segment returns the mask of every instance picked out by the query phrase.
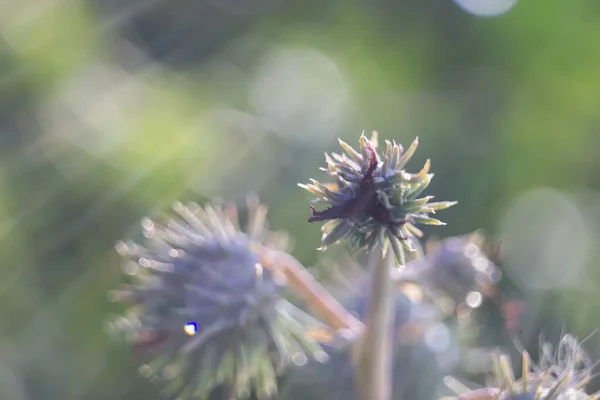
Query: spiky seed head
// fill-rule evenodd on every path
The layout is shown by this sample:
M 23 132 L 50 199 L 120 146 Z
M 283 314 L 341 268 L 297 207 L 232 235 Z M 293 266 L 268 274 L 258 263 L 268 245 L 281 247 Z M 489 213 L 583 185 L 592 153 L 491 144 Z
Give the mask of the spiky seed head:
M 318 211 L 311 205 L 312 215 L 308 222 L 324 222 L 321 249 L 345 239 L 355 247 L 371 250 L 381 241 L 385 250 L 391 245 L 399 264 L 405 264 L 404 251 L 414 251 L 407 239 L 412 236 L 420 237 L 422 234 L 415 224 L 440 225 L 445 224 L 429 215 L 450 207 L 457 202 L 431 202 L 432 196 L 419 197 L 429 184 L 434 174 L 429 174 L 430 162 L 428 159 L 420 172 L 412 174 L 405 171 L 404 167 L 413 155 L 418 145 L 418 137 L 405 152 L 401 145 L 386 140 L 386 150 L 381 153 L 377 151 L 378 140 L 375 133 L 370 140 L 363 134 L 360 138 L 360 152 L 343 141 L 339 141 L 346 154 L 325 154 L 327 168 L 323 169 L 334 181 L 323 184 L 313 179 L 311 183 L 298 185 L 318 197 L 313 203 L 324 203 L 327 207 L 324 211 Z
M 552 347 L 547 343 L 542 344 L 540 360 L 537 366 L 532 362 L 527 351 L 522 351 L 522 378 L 516 379 L 508 355 L 497 353 L 493 355 L 494 372 L 497 387 L 476 390 L 460 394 L 458 399 L 473 400 L 596 400 L 600 397 L 599 393 L 590 395 L 585 392 L 584 388 L 592 376 L 593 363 L 581 347 L 580 343 L 571 335 L 564 335 L 560 341 L 556 352 L 552 352 Z M 485 395 L 486 391 L 490 394 Z
M 245 398 L 254 392 L 259 399 L 271 398 L 277 391 L 277 376 L 286 365 L 314 359 L 324 362 L 326 354 L 314 339 L 308 336 L 305 330 L 321 324 L 284 299 L 282 280 L 260 265 L 258 255 L 253 250 L 253 243 L 285 250 L 285 240 L 267 229 L 266 210 L 255 198 L 249 198 L 249 222 L 245 232 L 238 229 L 237 208 L 214 203 L 201 207 L 196 204 L 184 205 L 178 202 L 173 207 L 179 218 L 167 218 L 163 225 L 146 218 L 142 223 L 145 241 L 143 245 L 120 242 L 116 248 L 127 260 L 125 267 L 132 281 L 113 298 L 131 304 L 126 314 L 129 323 L 121 325 L 134 341 L 137 352 L 146 362 L 139 371 L 149 377 L 166 378 L 166 389 L 170 396 L 186 399 L 207 396 L 218 386 L 226 387 L 232 398 Z
M 496 378 L 501 390 L 499 400 L 591 400 L 597 397 L 589 396 L 584 390 L 585 385 L 590 381 L 592 363 L 575 338 L 570 335 L 565 335 L 560 341 L 557 351 L 553 353 L 550 345 L 546 343 L 542 345 L 540 365 L 533 365 L 527 352 L 522 352 L 522 377 L 516 381 L 508 356 L 496 354 L 493 359 L 496 373 Z

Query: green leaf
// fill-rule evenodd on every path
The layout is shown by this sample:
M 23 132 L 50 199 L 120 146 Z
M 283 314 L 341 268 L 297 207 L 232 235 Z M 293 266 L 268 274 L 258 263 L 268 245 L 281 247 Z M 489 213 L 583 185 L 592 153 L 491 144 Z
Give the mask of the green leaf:
M 408 201 L 402 205 L 405 212 L 412 212 L 420 210 L 427 202 L 433 198 L 433 196 L 426 196 L 426 197 L 418 199 Z
M 397 169 L 403 169 L 410 159 L 411 159 L 415 152 L 417 147 L 418 147 L 419 141 L 418 136 L 412 143 L 407 150 L 400 158 L 398 161 L 397 165 L 394 167 Z
M 397 265 L 400 266 L 404 266 L 405 264 L 405 257 L 404 250 L 401 244 L 399 239 L 391 232 L 387 232 L 389 242 L 395 255 L 397 261 Z
M 322 241 L 322 247 L 326 247 L 338 241 L 344 237 L 352 228 L 352 224 L 346 219 L 341 219 L 338 223 L 328 234 L 323 236 Z
M 413 248 L 408 239 L 412 236 L 410 232 L 405 225 L 400 230 L 400 235 L 405 238 L 407 239 L 405 240 L 398 239 L 401 241 L 403 247 L 409 252 L 415 252 L 416 250 L 417 249 Z
M 432 217 L 420 216 L 412 216 L 412 221 L 418 224 L 429 225 L 435 225 L 437 226 L 446 225 L 445 223 L 437 219 L 431 218 Z
M 455 201 L 446 201 L 442 202 L 438 202 L 430 203 L 426 205 L 428 209 L 430 209 L 434 211 L 437 211 L 447 209 L 457 204 L 459 202 Z
M 340 145 L 349 156 L 355 161 L 360 164 L 363 162 L 363 158 L 359 152 L 358 152 L 352 147 L 341 139 L 338 139 Z
M 333 202 L 337 202 L 345 200 L 344 199 L 343 195 L 339 193 L 329 189 L 324 185 L 317 181 L 313 179 L 311 179 L 312 184 L 322 192 L 324 193 L 325 197 Z
M 320 197 L 327 198 L 327 195 L 321 190 L 315 186 L 314 185 L 304 184 L 298 183 L 297 185 L 301 188 L 308 191 L 309 192 L 314 195 Z
M 341 155 L 336 153 L 332 153 L 332 156 L 336 162 L 340 165 L 342 165 L 354 170 L 359 170 L 362 163 L 358 164 L 349 158 L 345 155 Z
M 394 143 L 392 150 L 392 154 L 390 164 L 390 169 L 397 170 L 400 158 L 403 151 L 403 147 L 401 145 Z
M 431 163 L 430 159 L 427 159 L 421 171 L 416 174 L 410 174 L 410 179 L 409 177 L 410 182 L 418 182 L 422 180 L 429 173 L 431 165 Z
M 392 143 L 388 140 L 385 141 L 386 145 L 386 149 L 384 159 L 383 161 L 382 172 L 383 177 L 386 177 L 388 173 L 388 168 L 391 160 L 392 154 L 392 148 L 393 150 Z
M 410 188 L 407 192 L 406 195 L 406 199 L 410 200 L 414 199 L 424 191 L 428 186 L 432 179 L 434 175 L 433 174 L 429 174 L 423 178 L 423 180 L 413 185 L 412 184 Z
M 364 130 L 360 138 L 360 148 L 362 156 L 363 162 L 363 164 L 368 162 L 367 161 L 369 160 L 370 154 L 368 150 L 368 140 L 364 134 Z
M 419 238 L 423 237 L 423 232 L 412 224 L 410 223 L 406 223 L 405 226 L 413 235 Z

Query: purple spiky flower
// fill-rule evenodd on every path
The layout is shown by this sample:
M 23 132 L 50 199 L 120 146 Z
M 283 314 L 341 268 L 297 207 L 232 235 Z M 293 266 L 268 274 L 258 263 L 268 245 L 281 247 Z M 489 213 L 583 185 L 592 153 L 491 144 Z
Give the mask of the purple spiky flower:
M 298 185 L 318 197 L 314 202 L 326 203 L 328 207 L 319 212 L 311 205 L 312 216 L 308 222 L 324 222 L 321 250 L 343 239 L 348 239 L 354 247 L 372 249 L 380 242 L 391 245 L 400 264 L 404 264 L 404 250 L 414 251 L 407 239 L 412 236 L 421 237 L 422 233 L 414 224 L 443 225 L 440 221 L 428 215 L 452 206 L 456 202 L 440 202 L 430 203 L 432 196 L 417 198 L 429 184 L 433 174 L 429 174 L 430 163 L 428 159 L 422 170 L 415 175 L 407 172 L 403 169 L 414 153 L 418 145 L 417 138 L 404 153 L 401 145 L 386 140 L 386 151 L 382 154 L 377 153 L 377 137 L 375 133 L 370 141 L 363 134 L 360 139 L 360 153 L 341 140 L 340 144 L 347 154 L 341 155 L 337 154 L 325 155 L 328 168 L 322 168 L 335 182 L 323 184 L 313 179 L 310 184 Z
M 217 387 L 225 387 L 231 398 L 247 398 L 253 391 L 258 399 L 270 399 L 277 391 L 277 376 L 287 365 L 303 363 L 310 359 L 324 360 L 326 355 L 317 342 L 306 333 L 307 329 L 322 327 L 320 323 L 284 299 L 284 281 L 261 265 L 253 244 L 284 250 L 286 241 L 268 230 L 266 223 L 266 208 L 253 199 L 249 203 L 249 224 L 245 232 L 238 229 L 237 208 L 212 203 L 205 206 L 175 204 L 174 209 L 180 218 L 168 218 L 161 224 L 145 218 L 142 223 L 145 242 L 143 246 L 132 242 L 117 244 L 117 251 L 128 259 L 126 269 L 133 282 L 114 294 L 114 299 L 131 304 L 119 326 L 133 337 L 136 353 L 146 361 L 139 371 L 149 377 L 166 378 L 169 396 L 185 399 L 207 396 Z

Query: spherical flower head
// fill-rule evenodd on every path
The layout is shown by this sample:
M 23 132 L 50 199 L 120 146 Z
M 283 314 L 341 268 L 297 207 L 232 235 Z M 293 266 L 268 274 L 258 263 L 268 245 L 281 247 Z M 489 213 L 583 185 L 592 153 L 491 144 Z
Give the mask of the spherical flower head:
M 127 314 L 126 330 L 134 339 L 138 352 L 148 360 L 139 371 L 149 377 L 167 378 L 167 390 L 171 396 L 185 399 L 208 397 L 216 386 L 225 386 L 231 398 L 246 398 L 254 391 L 259 399 L 271 398 L 277 391 L 277 375 L 291 362 L 313 358 L 323 361 L 325 354 L 316 341 L 306 334 L 305 329 L 319 323 L 284 299 L 283 280 L 261 265 L 253 244 L 281 249 L 285 241 L 267 229 L 265 208 L 254 199 L 249 202 L 249 225 L 244 233 L 238 228 L 237 209 L 213 204 L 202 208 L 195 204 L 175 203 L 174 208 L 180 218 L 169 218 L 163 226 L 146 218 L 142 223 L 146 240 L 143 246 L 133 243 L 119 243 L 116 249 L 127 258 L 126 269 L 134 281 L 116 294 L 116 299 L 133 303 Z
M 384 243 L 384 249 L 391 245 L 399 263 L 404 265 L 404 250 L 414 251 L 407 239 L 412 236 L 422 237 L 422 233 L 414 224 L 443 225 L 440 221 L 429 216 L 435 212 L 453 206 L 456 202 L 430 202 L 433 196 L 418 197 L 428 186 L 433 176 L 429 173 L 430 163 L 428 159 L 420 173 L 412 174 L 405 171 L 404 167 L 413 155 L 418 145 L 418 137 L 404 153 L 401 145 L 386 140 L 386 151 L 380 155 L 377 150 L 377 136 L 375 132 L 370 141 L 364 134 L 360 137 L 360 153 L 342 141 L 338 141 L 347 154 L 324 154 L 329 168 L 321 168 L 335 181 L 323 184 L 313 179 L 310 184 L 298 185 L 318 197 L 312 202 L 319 202 L 328 205 L 323 211 L 318 211 L 311 205 L 312 215 L 308 222 L 324 222 L 321 249 L 346 238 L 354 247 L 372 250 L 379 243 Z

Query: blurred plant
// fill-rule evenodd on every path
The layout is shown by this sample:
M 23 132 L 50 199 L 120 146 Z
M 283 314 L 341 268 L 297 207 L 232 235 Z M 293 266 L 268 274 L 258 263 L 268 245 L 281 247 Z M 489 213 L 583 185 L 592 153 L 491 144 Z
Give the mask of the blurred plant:
M 452 352 L 453 344 L 438 349 L 425 339 L 441 333 L 440 337 L 449 332 L 441 320 L 444 315 L 433 303 L 427 301 L 422 287 L 409 282 L 401 282 L 393 289 L 392 344 L 391 348 L 392 360 L 392 376 L 391 399 L 434 399 L 437 391 L 437 385 L 448 371 L 451 364 L 449 356 Z M 319 398 L 349 400 L 357 398 L 355 368 L 348 352 L 353 343 L 343 336 L 339 336 L 323 346 L 329 357 L 329 362 L 322 364 L 313 363 L 302 367 L 294 367 L 285 376 L 282 390 L 283 398 L 287 400 L 299 400 L 309 398 Z M 365 323 L 371 297 L 369 291 L 370 276 L 368 271 L 359 262 L 348 256 L 325 264 L 320 277 L 329 292 L 334 294 L 344 306 Z
M 237 207 L 214 202 L 205 206 L 174 204 L 178 218 L 165 217 L 162 224 L 144 218 L 144 246 L 131 242 L 117 244 L 117 250 L 128 259 L 124 267 L 132 282 L 112 294 L 113 299 L 130 306 L 112 325 L 115 331 L 124 332 L 133 341 L 135 353 L 144 363 L 139 372 L 164 382 L 168 398 L 189 399 L 236 399 L 247 398 L 292 400 L 310 398 L 376 400 L 426 400 L 438 398 L 443 377 L 456 366 L 460 343 L 452 331 L 467 310 L 476 309 L 485 298 L 498 299 L 499 270 L 486 255 L 483 237 L 477 233 L 428 243 L 425 255 L 418 240 L 423 234 L 414 224 L 443 224 L 429 215 L 451 206 L 456 202 L 430 202 L 432 196 L 419 197 L 432 179 L 429 159 L 418 174 L 410 174 L 403 169 L 416 150 L 417 140 L 404 152 L 401 145 L 387 141 L 385 154 L 379 154 L 376 132 L 370 140 L 361 135 L 359 152 L 340 140 L 347 155 L 326 155 L 328 173 L 334 183 L 300 185 L 329 206 L 322 211 L 313 210 L 309 222 L 324 221 L 321 250 L 344 239 L 354 248 L 350 258 L 335 261 L 321 282 L 288 252 L 287 236 L 269 231 L 265 209 L 255 197 L 248 197 L 248 225 L 244 231 L 239 227 Z M 567 335 L 560 344 L 557 358 L 546 357 L 529 375 L 529 357 L 524 353 L 524 378 L 515 382 L 507 357 L 495 357 L 498 385 L 460 395 L 457 399 L 592 399 L 581 391 L 592 367 L 574 339 Z M 583 361 L 583 372 L 576 372 L 575 365 Z M 305 302 L 293 305 L 290 295 Z
M 443 240 L 431 240 L 427 243 L 425 256 L 412 262 L 412 267 L 401 270 L 396 275 L 396 279 L 400 281 L 411 281 L 419 284 L 426 289 L 431 301 L 438 302 L 441 307 L 449 312 L 455 312 L 457 307 L 466 305 L 471 308 L 477 308 L 481 303 L 484 296 L 495 296 L 495 287 L 499 280 L 501 275 L 498 269 L 488 258 L 482 248 L 484 244 L 484 237 L 477 232 L 466 236 L 448 238 Z
M 248 228 L 245 233 L 239 230 L 236 210 L 233 206 L 223 207 L 215 203 L 202 208 L 195 204 L 176 203 L 173 207 L 182 219 L 168 219 L 163 226 L 146 218 L 142 223 L 147 248 L 131 243 L 119 243 L 116 249 L 130 260 L 125 265 L 127 273 L 131 275 L 134 283 L 113 294 L 116 298 L 133 304 L 122 327 L 133 336 L 137 349 L 151 359 L 140 369 L 144 375 L 168 378 L 172 381 L 169 387 L 170 394 L 184 397 L 203 396 L 221 383 L 229 388 L 231 398 L 246 398 L 253 388 L 260 399 L 271 397 L 277 390 L 276 373 L 291 362 L 303 364 L 308 357 L 324 362 L 326 354 L 312 337 L 304 333 L 307 328 L 322 328 L 322 324 L 283 299 L 284 277 L 265 269 L 259 262 L 259 256 L 250 248 L 253 241 L 278 250 L 285 249 L 287 240 L 267 230 L 264 207 L 251 199 Z
M 541 348 L 539 365 L 532 364 L 528 351 L 522 350 L 522 377 L 516 381 L 508 355 L 497 353 L 493 355 L 494 377 L 495 385 L 474 391 L 466 390 L 456 398 L 446 400 L 545 400 L 592 400 L 600 398 L 600 393 L 589 395 L 582 389 L 590 382 L 595 365 L 581 347 L 580 343 L 571 335 L 566 334 L 561 339 L 555 353 L 549 343 L 543 343 Z M 448 380 L 455 386 L 460 386 L 456 380 Z

